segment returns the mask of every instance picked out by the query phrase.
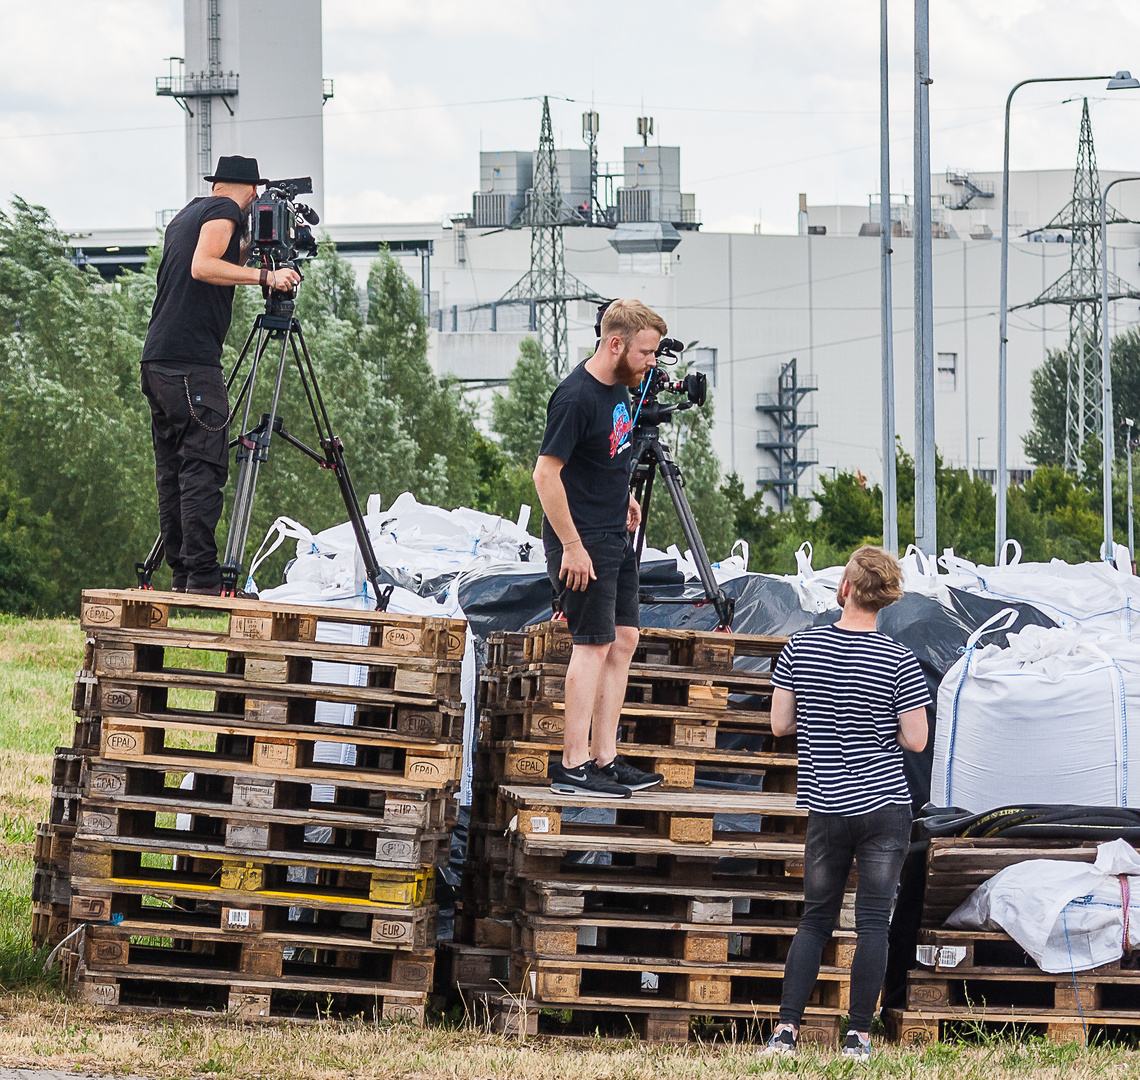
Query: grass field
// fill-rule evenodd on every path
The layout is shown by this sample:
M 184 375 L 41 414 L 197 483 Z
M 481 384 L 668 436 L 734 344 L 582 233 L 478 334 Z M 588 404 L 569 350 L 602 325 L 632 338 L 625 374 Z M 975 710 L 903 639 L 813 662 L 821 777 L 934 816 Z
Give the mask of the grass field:
M 839 1078 L 856 1075 L 944 1080 L 1000 1080 L 1026 1076 L 1072 1080 L 1140 1076 L 1140 1053 L 1119 1047 L 1054 1046 L 1033 1037 L 985 1037 L 918 1050 L 885 1048 L 869 1066 L 859 1067 L 832 1054 L 807 1051 L 795 1059 L 758 1060 L 755 1045 L 696 1042 L 681 1048 L 645 1046 L 632 1039 L 516 1040 L 488 1034 L 461 1021 L 437 1022 L 425 1030 L 363 1024 L 251 1025 L 174 1016 L 150 1018 L 108 1016 L 67 1000 L 55 977 L 42 975 L 43 954 L 33 951 L 29 934 L 34 827 L 49 808 L 51 750 L 72 738 L 71 686 L 82 659 L 84 638 L 75 620 L 17 620 L 0 614 L 0 1067 L 34 1066 L 170 1078 L 217 1076 L 237 1080 L 352 1080 L 375 1077 L 410 1080 L 708 1080 L 770 1075 Z

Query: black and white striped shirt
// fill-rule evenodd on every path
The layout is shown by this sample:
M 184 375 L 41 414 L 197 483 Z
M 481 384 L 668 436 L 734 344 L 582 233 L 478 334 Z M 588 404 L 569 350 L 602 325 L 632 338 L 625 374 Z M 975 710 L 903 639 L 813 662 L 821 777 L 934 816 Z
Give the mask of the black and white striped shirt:
M 898 717 L 903 713 L 932 703 L 915 654 L 881 633 L 853 631 L 829 625 L 810 628 L 794 635 L 785 646 L 773 669 L 772 684 L 796 694 L 798 769 L 798 804 L 816 812 L 851 816 L 911 801 L 904 775 L 902 749 L 897 743 Z

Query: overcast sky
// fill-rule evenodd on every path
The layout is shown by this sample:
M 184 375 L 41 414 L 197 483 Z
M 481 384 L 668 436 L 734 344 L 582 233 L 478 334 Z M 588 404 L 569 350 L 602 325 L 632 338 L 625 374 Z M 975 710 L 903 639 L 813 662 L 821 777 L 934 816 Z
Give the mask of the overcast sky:
M 430 220 L 468 208 L 478 183 L 478 149 L 531 149 L 537 144 L 541 95 L 549 93 L 558 145 L 580 147 L 580 115 L 592 100 L 601 116 L 600 157 L 614 162 L 635 138 L 635 118 L 644 111 L 654 117 L 658 142 L 681 147 L 682 189 L 694 192 L 707 230 L 794 232 L 797 192 L 806 191 L 812 203 L 864 203 L 878 188 L 878 4 L 870 0 L 576 0 L 323 0 L 324 74 L 336 80 L 336 97 L 325 106 L 326 219 L 335 222 Z M 0 199 L 14 193 L 47 207 L 64 227 L 153 225 L 155 209 L 181 205 L 183 192 L 182 115 L 171 101 L 154 97 L 154 76 L 165 71 L 164 57 L 183 53 L 182 0 L 5 0 L 0 5 Z M 1002 107 L 1010 85 L 1025 77 L 1140 69 L 1140 2 L 1130 0 L 931 0 L 932 168 L 1000 169 Z M 1079 122 L 1078 86 L 1021 90 L 1013 117 L 1013 168 L 1073 168 Z M 892 0 L 892 189 L 911 192 L 912 4 Z M 1106 94 L 1100 84 L 1087 84 L 1100 166 L 1140 170 L 1140 91 Z

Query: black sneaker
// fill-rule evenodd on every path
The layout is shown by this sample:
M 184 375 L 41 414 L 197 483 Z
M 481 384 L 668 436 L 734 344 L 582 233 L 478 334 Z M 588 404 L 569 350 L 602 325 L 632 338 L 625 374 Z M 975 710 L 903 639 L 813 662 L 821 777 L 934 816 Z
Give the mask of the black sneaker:
M 551 791 L 564 794 L 604 798 L 629 798 L 632 794 L 630 788 L 613 780 L 599 768 L 594 761 L 589 760 L 574 769 L 568 769 L 562 765 L 561 761 L 549 763 L 548 770 Z
M 662 783 L 664 778 L 662 774 L 644 772 L 624 761 L 621 757 L 617 756 L 607 765 L 598 767 L 601 774 L 610 780 L 626 787 L 633 791 L 640 791 L 653 787 Z

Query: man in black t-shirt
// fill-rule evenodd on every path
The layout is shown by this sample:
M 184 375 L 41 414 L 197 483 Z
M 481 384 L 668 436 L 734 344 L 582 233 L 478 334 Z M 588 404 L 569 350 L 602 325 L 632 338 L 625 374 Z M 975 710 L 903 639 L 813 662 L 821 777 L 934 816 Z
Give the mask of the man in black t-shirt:
M 631 434 L 636 421 L 627 387 L 635 387 L 656 363 L 656 349 L 667 328 L 662 318 L 638 300 L 616 300 L 603 315 L 597 351 L 564 379 L 549 399 L 545 435 L 533 476 L 544 513 L 543 538 L 549 575 L 574 643 L 565 683 L 565 724 L 562 760 L 548 766 L 552 791 L 620 798 L 662 782 L 662 775 L 645 773 L 617 757 L 616 736 L 631 660 L 639 639 L 638 570 L 630 535 L 641 520 L 640 507 L 629 491 L 632 466 Z
M 209 595 L 221 592 L 221 574 L 214 534 L 222 509 L 222 492 L 228 475 L 229 403 L 220 357 L 230 323 L 235 285 L 244 283 L 288 292 L 301 278 L 292 268 L 272 270 L 244 266 L 247 244 L 243 242 L 247 212 L 262 182 L 255 158 L 221 157 L 214 175 L 204 178 L 212 183 L 212 196 L 195 198 L 167 225 L 155 299 L 141 360 L 141 385 L 151 410 L 161 533 L 165 557 L 172 570 L 174 590 Z

